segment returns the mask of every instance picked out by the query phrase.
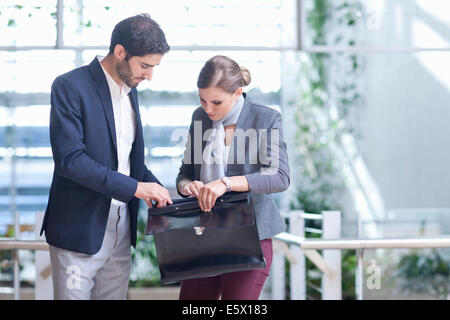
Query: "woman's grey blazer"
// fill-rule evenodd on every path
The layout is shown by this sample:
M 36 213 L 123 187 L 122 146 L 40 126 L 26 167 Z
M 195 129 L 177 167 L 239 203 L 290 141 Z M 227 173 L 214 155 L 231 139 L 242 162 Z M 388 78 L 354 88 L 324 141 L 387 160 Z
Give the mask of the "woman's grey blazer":
M 268 107 L 254 103 L 244 94 L 245 102 L 237 122 L 227 164 L 227 176 L 236 176 L 243 175 L 247 178 L 255 211 L 256 221 L 260 239 L 269 238 L 285 230 L 286 226 L 274 201 L 272 193 L 285 191 L 288 187 L 290 182 L 287 149 L 282 137 L 282 123 L 280 113 Z M 201 160 L 208 136 L 208 131 L 212 126 L 212 121 L 200 106 L 194 111 L 182 163 L 176 181 L 176 187 L 182 179 L 200 180 Z

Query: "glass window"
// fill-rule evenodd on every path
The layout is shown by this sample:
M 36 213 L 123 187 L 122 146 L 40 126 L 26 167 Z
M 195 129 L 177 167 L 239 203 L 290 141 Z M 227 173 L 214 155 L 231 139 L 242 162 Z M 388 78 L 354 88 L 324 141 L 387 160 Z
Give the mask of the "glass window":
M 391 300 L 446 300 L 448 296 L 449 266 L 449 248 L 439 248 L 437 249 L 389 249 L 365 250 L 364 259 L 362 260 L 363 266 L 363 276 L 362 280 L 363 296 L 364 300 L 382 300 L 387 298 Z
M 233 59 L 250 70 L 252 77 L 252 81 L 246 90 L 257 88 L 263 92 L 276 92 L 280 90 L 281 79 L 280 76 L 280 62 L 281 56 L 280 52 L 274 51 L 189 51 L 170 50 L 163 58 L 160 65 L 155 67 L 153 79 L 149 82 L 145 81 L 140 84 L 137 89 L 140 91 L 144 90 L 182 92 L 191 92 L 197 90 L 196 84 L 199 73 L 202 67 L 207 60 L 215 55 L 226 55 Z M 105 56 L 108 51 L 90 50 L 83 51 L 83 64 L 88 64 L 93 60 L 96 55 Z M 181 99 L 179 103 L 184 104 Z
M 2 31 L 2 35 L 0 38 L 0 46 L 51 46 L 55 45 L 56 39 L 56 0 L 25 0 L 21 1 L 7 0 L 3 0 L 0 4 L 0 24 Z
M 301 55 L 303 75 L 299 85 L 299 97 L 295 109 L 301 117 L 296 118 L 297 131 L 304 146 L 311 148 L 297 160 L 304 174 L 309 177 L 305 155 L 313 156 L 316 173 L 324 179 L 321 183 L 323 188 L 330 187 L 330 182 L 325 179 L 333 175 L 341 176 L 351 199 L 346 207 L 346 217 L 351 218 L 358 214 L 369 221 L 389 219 L 391 210 L 404 208 L 409 210 L 409 218 L 418 221 L 422 219 L 416 208 L 450 208 L 450 201 L 446 191 L 450 189 L 450 174 L 444 169 L 450 161 L 450 155 L 443 146 L 450 145 L 450 129 L 448 122 L 450 111 L 448 104 L 450 97 L 450 77 L 445 67 L 450 59 L 450 52 L 425 52 L 411 53 L 330 53 L 326 55 L 319 53 L 305 53 Z M 338 185 L 334 185 L 334 192 L 325 194 L 326 203 L 335 205 L 341 201 L 332 197 L 340 193 Z M 384 237 L 382 230 L 371 225 L 363 235 L 370 237 Z M 323 68 L 323 73 L 317 78 L 317 68 Z M 356 236 L 356 232 L 349 231 L 345 236 Z M 305 179 L 304 191 L 311 187 Z M 332 150 L 331 155 L 323 150 Z M 355 223 L 347 225 L 356 227 Z M 330 176 L 330 168 L 334 168 Z M 401 235 L 401 227 L 397 235 Z M 306 141 L 312 141 L 311 146 Z
M 199 106 L 196 84 L 199 71 L 206 60 L 217 54 L 228 55 L 251 70 L 252 84 L 245 90 L 256 100 L 280 110 L 281 68 L 281 53 L 275 50 L 280 44 L 283 15 L 280 1 L 181 1 L 176 3 L 144 3 L 140 1 L 94 1 L 64 0 L 62 37 L 64 49 L 55 50 L 47 48 L 54 46 L 56 41 L 56 1 L 24 1 L 18 5 L 15 1 L 3 1 L 0 7 L 0 22 L 8 31 L 0 42 L 2 47 L 17 46 L 15 51 L 0 50 L 0 68 L 3 72 L 0 81 L 0 236 L 13 236 L 14 211 L 18 211 L 21 226 L 34 225 L 36 212 L 45 211 L 53 170 L 53 162 L 49 138 L 50 89 L 52 83 L 57 76 L 82 65 L 89 64 L 96 55 L 106 55 L 113 26 L 122 19 L 143 12 L 148 12 L 162 27 L 172 48 L 155 71 L 153 81 L 141 83 L 138 90 L 145 141 L 146 164 L 170 191 L 173 197 L 178 197 L 175 190 L 175 181 L 184 147 L 179 135 L 180 130 L 186 135 L 193 111 Z M 141 274 L 145 278 L 151 266 L 139 267 L 148 258 L 137 255 L 137 261 L 130 279 L 138 281 Z M 224 51 L 214 50 L 215 46 L 272 47 L 270 51 Z M 22 280 L 32 278 L 32 256 L 22 254 L 23 269 L 21 273 Z M 10 269 L 1 269 L 0 278 L 12 281 Z M 210 46 L 210 51 L 191 51 L 195 45 Z M 146 210 L 142 205 L 140 225 L 145 222 Z M 34 238 L 34 233 L 23 231 L 21 238 Z M 31 46 L 46 46 L 39 50 Z M 186 50 L 179 50 L 181 46 L 186 46 Z
M 283 21 L 283 15 L 280 11 L 281 3 L 280 1 L 203 1 L 179 1 L 176 6 L 170 2 L 144 2 L 135 0 L 129 1 L 85 1 L 65 0 L 64 38 L 67 45 L 102 45 L 109 46 L 110 37 L 115 24 L 126 17 L 145 12 L 150 14 L 162 27 L 171 46 L 219 45 L 250 46 L 280 46 L 281 33 L 280 28 Z M 82 11 L 79 9 L 81 3 Z
M 425 48 L 450 48 L 450 23 L 448 17 L 450 2 L 435 0 L 399 0 L 393 1 L 389 0 L 323 1 L 321 6 L 311 14 L 315 2 L 311 0 L 306 0 L 303 7 L 305 17 L 302 35 L 306 48 L 313 45 L 344 46 L 351 46 L 355 45 L 365 47 L 414 48 L 420 47 Z M 319 41 L 315 36 L 317 28 L 324 23 L 324 31 Z
M 75 67 L 75 53 L 71 50 L 28 50 L 26 51 L 0 51 L 0 68 L 2 71 L 2 75 L 0 79 L 1 91 L 6 92 L 25 93 L 49 93 L 51 88 L 51 84 L 57 76 L 69 71 Z M 0 105 L 3 103 L 0 100 Z M 24 100 L 22 103 L 26 103 Z

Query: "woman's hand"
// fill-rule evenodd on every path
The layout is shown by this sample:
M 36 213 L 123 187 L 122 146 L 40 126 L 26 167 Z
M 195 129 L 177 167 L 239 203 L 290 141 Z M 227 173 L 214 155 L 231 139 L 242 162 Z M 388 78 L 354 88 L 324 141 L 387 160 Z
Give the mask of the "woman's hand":
M 203 182 L 195 180 L 196 181 L 193 181 L 184 185 L 183 188 L 182 193 L 190 196 L 199 197 L 201 187 L 204 185 Z
M 218 197 L 219 197 L 226 193 L 227 189 L 224 183 L 219 179 L 202 186 L 200 189 L 199 196 L 197 196 L 199 203 L 199 205 L 202 211 L 210 212 L 216 201 Z

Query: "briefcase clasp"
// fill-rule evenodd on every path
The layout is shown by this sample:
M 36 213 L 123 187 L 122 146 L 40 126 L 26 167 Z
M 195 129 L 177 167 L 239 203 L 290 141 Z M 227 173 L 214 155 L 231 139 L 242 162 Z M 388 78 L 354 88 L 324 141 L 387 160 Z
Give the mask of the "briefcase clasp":
M 201 236 L 202 235 L 205 228 L 206 227 L 199 226 L 198 227 L 194 227 L 195 234 L 199 236 Z

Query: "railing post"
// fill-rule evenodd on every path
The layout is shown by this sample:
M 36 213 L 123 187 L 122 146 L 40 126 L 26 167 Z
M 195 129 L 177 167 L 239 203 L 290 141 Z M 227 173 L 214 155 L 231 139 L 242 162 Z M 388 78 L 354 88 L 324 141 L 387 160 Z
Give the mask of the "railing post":
M 362 249 L 356 249 L 356 255 L 357 261 L 356 259 L 355 281 L 355 288 L 356 300 L 363 300 L 363 256 L 364 250 Z M 358 235 L 358 239 L 360 239 L 362 235 L 362 222 L 361 215 L 362 214 L 358 213 Z
M 291 253 L 295 259 L 295 263 L 290 263 L 290 290 L 291 300 L 306 300 L 306 276 L 305 257 L 301 248 L 297 246 L 291 245 Z M 300 211 L 291 211 L 289 219 L 290 223 L 290 233 L 295 236 L 304 237 L 304 224 L 305 226 L 303 215 L 304 212 L 299 210 Z
M 20 300 L 20 292 L 21 288 L 20 283 L 20 264 L 19 251 L 20 250 L 16 249 L 11 252 L 13 252 L 14 270 L 14 276 L 13 280 L 14 286 L 14 300 Z M 18 240 L 20 237 L 20 223 L 19 214 L 17 210 L 15 210 L 14 213 L 14 240 Z
M 323 250 L 323 258 L 332 268 L 335 272 L 335 276 L 331 279 L 325 275 L 322 276 L 322 300 L 342 300 L 342 274 L 341 270 L 342 266 L 341 255 L 341 250 L 335 249 L 337 250 Z M 323 211 L 322 214 L 323 218 L 322 233 L 322 239 L 339 239 L 341 236 L 341 211 Z
M 53 300 L 53 285 L 52 281 L 51 272 L 50 256 L 49 251 L 36 250 L 35 253 L 36 281 L 35 279 L 35 300 Z M 37 240 L 45 240 L 44 237 L 39 235 L 40 230 L 42 225 L 44 214 L 43 212 L 37 212 L 35 218 L 36 223 L 35 224 L 36 228 L 35 232 Z
M 272 293 L 271 300 L 285 300 L 285 259 L 284 254 L 281 248 L 277 247 L 277 243 L 278 242 L 274 241 L 274 246 L 272 262 L 271 269 L 271 289 Z

